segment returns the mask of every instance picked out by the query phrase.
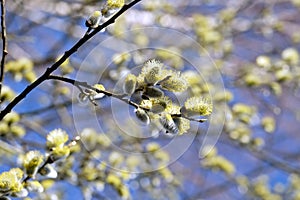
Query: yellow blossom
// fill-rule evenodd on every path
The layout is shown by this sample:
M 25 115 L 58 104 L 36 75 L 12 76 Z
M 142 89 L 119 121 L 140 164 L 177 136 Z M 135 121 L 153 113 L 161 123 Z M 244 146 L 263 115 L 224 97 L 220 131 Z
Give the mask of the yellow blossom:
M 54 147 L 63 146 L 68 140 L 68 136 L 66 132 L 60 129 L 56 129 L 52 131 L 47 135 L 47 147 L 50 149 Z
M 210 115 L 212 112 L 212 108 L 213 110 L 212 104 L 208 99 L 199 97 L 191 97 L 185 102 L 184 107 L 188 114 L 191 115 L 195 115 L 195 114 L 203 116 Z
M 23 165 L 26 171 L 27 175 L 32 176 L 34 176 L 37 171 L 39 166 L 43 161 L 43 155 L 38 151 L 29 151 L 29 152 L 25 154 L 23 161 Z

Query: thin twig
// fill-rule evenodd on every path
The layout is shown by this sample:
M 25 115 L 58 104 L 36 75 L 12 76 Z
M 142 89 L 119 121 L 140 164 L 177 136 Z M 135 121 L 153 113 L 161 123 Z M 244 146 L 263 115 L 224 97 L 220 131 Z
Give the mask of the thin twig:
M 6 55 L 8 54 L 7 47 L 6 35 L 6 31 L 5 14 L 6 14 L 5 9 L 5 0 L 1 0 L 1 20 L 2 42 L 2 48 L 3 48 L 2 52 L 2 56 L 0 70 L 0 95 L 1 97 L 2 83 L 3 85 L 4 73 L 4 68 Z
M 101 90 L 97 88 L 95 88 L 88 84 L 87 82 L 79 81 L 72 79 L 64 77 L 52 75 L 50 75 L 47 79 L 57 80 L 72 84 L 78 88 L 84 87 L 85 88 L 95 91 L 95 92 L 104 94 L 108 96 L 116 98 L 136 108 L 140 108 L 142 107 L 132 101 L 128 99 L 125 99 L 123 94 L 115 94 L 106 90 Z M 145 108 L 141 108 L 143 109 L 147 111 L 149 111 L 149 109 Z
M 72 84 L 73 85 L 80 89 L 81 93 L 83 90 L 80 88 L 82 87 L 95 91 L 95 92 L 104 94 L 111 97 L 116 98 L 136 108 L 140 108 L 146 111 L 150 111 L 150 109 L 139 105 L 136 103 L 126 98 L 123 97 L 125 97 L 124 94 L 115 94 L 106 90 L 101 90 L 97 88 L 95 88 L 88 84 L 87 82 L 75 80 L 70 78 L 52 75 L 51 75 L 46 79 L 49 79 L 61 81 Z M 208 120 L 206 119 L 197 119 L 189 117 L 181 113 L 179 114 L 172 114 L 172 117 L 179 117 L 187 119 L 191 121 L 200 122 L 198 123 L 203 123 Z
M 142 0 L 135 0 L 128 4 L 126 4 L 114 15 L 108 20 L 99 26 L 95 29 L 90 34 L 86 35 L 83 36 L 75 45 L 65 52 L 63 56 L 56 62 L 51 66 L 47 68 L 47 70 L 35 81 L 31 84 L 26 87 L 20 94 L 1 111 L 0 116 L 0 120 L 1 120 L 21 101 L 33 90 L 43 82 L 48 79 L 52 72 L 59 68 L 62 63 L 63 63 L 73 54 L 84 44 L 95 35 L 103 29 L 110 25 L 114 23 L 117 18 L 121 15 L 127 10 Z

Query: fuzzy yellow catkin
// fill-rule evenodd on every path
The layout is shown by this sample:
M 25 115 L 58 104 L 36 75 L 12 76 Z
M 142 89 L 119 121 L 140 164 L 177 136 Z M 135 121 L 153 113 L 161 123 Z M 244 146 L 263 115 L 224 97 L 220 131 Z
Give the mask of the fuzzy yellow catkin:
M 154 84 L 161 79 L 159 78 L 161 77 L 159 77 L 161 69 L 159 68 L 161 67 L 155 67 L 157 66 L 153 67 L 152 67 L 145 76 L 145 82 L 149 84 Z
M 211 101 L 205 98 L 197 97 L 191 97 L 185 102 L 183 111 L 187 113 L 189 115 L 199 115 L 203 116 L 210 115 L 212 112 L 213 107 Z
M 27 175 L 32 176 L 34 176 L 38 169 L 38 167 L 43 161 L 43 155 L 38 151 L 30 151 L 24 155 L 23 165 L 26 171 Z
M 109 9 L 113 9 L 122 8 L 120 7 L 124 6 L 125 2 L 125 0 L 108 0 L 107 2 L 107 6 Z
M 188 87 L 188 83 L 184 76 L 181 76 L 180 73 L 177 73 L 173 72 L 169 74 L 170 77 L 161 83 L 161 87 L 164 89 L 168 90 L 172 92 L 181 92 L 185 91 Z

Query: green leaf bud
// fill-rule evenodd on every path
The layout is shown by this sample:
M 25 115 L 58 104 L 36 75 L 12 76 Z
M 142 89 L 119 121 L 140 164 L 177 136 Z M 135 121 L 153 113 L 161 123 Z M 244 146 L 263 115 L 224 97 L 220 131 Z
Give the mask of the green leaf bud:
M 85 23 L 86 27 L 94 29 L 98 27 L 100 23 L 101 17 L 102 16 L 101 11 L 94 11 L 89 17 L 86 21 Z
M 143 94 L 151 98 L 159 98 L 163 96 L 164 95 L 163 91 L 158 88 L 151 86 L 147 87 L 146 87 L 144 92 Z
M 150 111 L 156 114 L 158 114 L 164 112 L 167 107 L 167 103 L 166 102 L 161 100 L 162 101 L 157 100 L 159 101 L 156 101 L 152 103 L 152 107 L 151 107 Z
M 144 109 L 139 108 L 137 109 L 136 109 L 135 113 L 137 118 L 142 122 L 147 125 L 150 123 L 150 118 L 146 112 L 147 111 L 142 110 Z
M 57 172 L 53 167 L 52 165 L 48 164 L 47 165 L 43 167 L 43 168 L 39 170 L 39 174 L 43 175 L 41 176 L 46 176 L 48 178 L 53 178 L 53 179 L 57 178 L 58 173 Z
M 135 75 L 131 74 L 128 74 L 126 78 L 125 77 L 125 81 L 123 89 L 126 94 L 130 95 L 134 93 L 136 88 L 137 83 L 137 79 Z

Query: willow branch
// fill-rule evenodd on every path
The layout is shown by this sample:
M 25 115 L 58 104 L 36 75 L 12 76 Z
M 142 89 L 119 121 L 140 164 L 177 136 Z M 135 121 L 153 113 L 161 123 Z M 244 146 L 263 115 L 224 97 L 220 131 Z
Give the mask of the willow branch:
M 71 84 L 74 86 L 76 86 L 82 93 L 83 91 L 82 87 L 92 90 L 98 93 L 101 93 L 106 95 L 120 100 L 136 108 L 140 108 L 146 111 L 150 111 L 150 109 L 139 105 L 136 103 L 126 98 L 123 98 L 127 95 L 121 94 L 115 94 L 106 90 L 101 90 L 97 88 L 95 88 L 87 83 L 87 82 L 75 80 L 70 78 L 52 75 L 51 75 L 46 79 L 49 79 L 61 81 Z M 172 117 L 180 117 L 193 121 L 201 123 L 202 123 L 208 120 L 206 119 L 196 119 L 183 115 L 185 114 L 179 113 L 181 114 L 172 114 Z
M 6 14 L 5 7 L 5 0 L 1 0 L 1 23 L 2 47 L 2 54 L 0 70 L 0 94 L 1 96 L 2 84 L 3 86 L 4 70 L 5 60 L 6 56 L 8 53 L 7 48 L 6 31 L 5 14 Z
M 95 29 L 89 34 L 84 35 L 75 45 L 65 52 L 63 56 L 56 62 L 51 66 L 47 68 L 45 72 L 36 80 L 31 84 L 29 85 L 2 110 L 0 114 L 0 119 L 1 121 L 4 117 L 6 115 L 21 101 L 33 90 L 46 80 L 48 79 L 52 72 L 59 68 L 62 63 L 63 63 L 83 45 L 90 39 L 99 32 L 111 24 L 113 24 L 118 17 L 120 16 L 127 10 L 142 0 L 135 0 L 128 4 L 126 4 L 114 15 L 108 20 L 99 26 Z
M 56 80 L 65 82 L 73 85 L 79 88 L 83 87 L 94 91 L 98 93 L 101 93 L 114 98 L 119 99 L 119 100 L 124 102 L 136 108 L 140 108 L 142 106 L 140 106 L 134 102 L 128 99 L 125 99 L 123 94 L 115 94 L 106 90 L 101 90 L 97 88 L 95 88 L 87 83 L 88 82 L 80 81 L 64 77 L 52 75 L 51 74 L 48 78 L 48 80 L 53 79 L 51 80 Z M 141 108 L 148 111 L 150 109 L 145 108 Z

